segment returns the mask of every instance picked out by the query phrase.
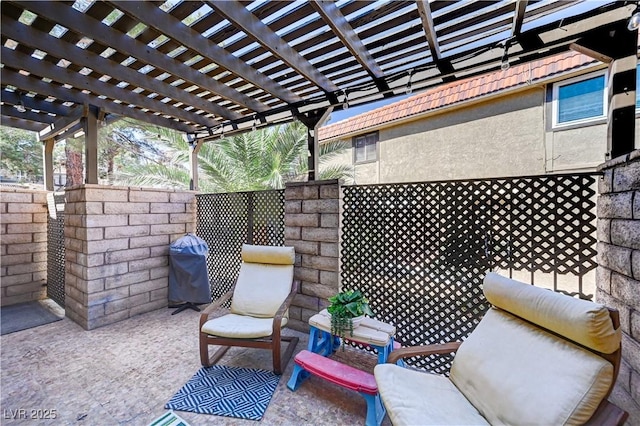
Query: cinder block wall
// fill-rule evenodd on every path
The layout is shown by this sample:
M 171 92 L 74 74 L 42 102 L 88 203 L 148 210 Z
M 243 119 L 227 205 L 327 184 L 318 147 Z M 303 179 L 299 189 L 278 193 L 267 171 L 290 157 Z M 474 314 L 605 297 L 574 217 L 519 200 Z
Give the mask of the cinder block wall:
M 293 276 L 301 282 L 300 292 L 291 304 L 289 327 L 300 331 L 309 332 L 308 319 L 328 305 L 327 299 L 339 290 L 339 231 L 340 188 L 338 180 L 288 183 L 285 189 L 285 245 L 296 247 L 296 262 Z
M 89 185 L 82 185 L 67 189 L 65 210 L 66 280 L 65 301 L 67 316 L 86 329 L 91 329 L 123 320 L 132 316 L 167 306 L 169 265 L 168 255 L 170 243 L 188 232 L 194 232 L 196 220 L 195 192 Z
M 598 260 L 596 301 L 619 310 L 623 334 L 622 345 L 622 364 L 616 388 L 620 392 L 614 393 L 611 400 L 633 413 L 637 413 L 640 405 L 640 149 L 629 154 L 607 162 L 599 168 L 603 173 L 599 186 L 598 209 Z
M 0 282 L 1 294 L 0 298 L 1 306 L 46 298 L 47 242 L 47 208 L 46 191 L 8 188 L 0 188 Z

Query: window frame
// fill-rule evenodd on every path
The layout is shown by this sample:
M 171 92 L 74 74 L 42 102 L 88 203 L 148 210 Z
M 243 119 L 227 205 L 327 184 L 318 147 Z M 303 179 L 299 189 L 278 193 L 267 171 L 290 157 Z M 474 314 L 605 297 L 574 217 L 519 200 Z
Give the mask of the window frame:
M 379 155 L 378 151 L 379 139 L 379 131 L 374 131 L 376 132 L 371 132 L 355 136 L 354 135 L 352 139 L 353 155 L 353 165 L 358 164 L 358 165 L 362 164 L 371 163 L 378 161 Z M 373 159 L 368 159 L 357 161 L 357 138 L 366 138 L 370 136 L 375 136 L 375 143 L 371 144 L 373 146 L 374 154 L 375 154 Z M 365 158 L 367 152 L 365 149 Z M 369 145 L 365 145 L 366 148 Z
M 608 113 L 608 75 L 607 74 L 606 69 L 580 75 L 553 83 L 552 90 L 552 129 L 560 129 L 568 127 L 595 124 L 603 120 L 606 120 Z M 603 112 L 601 115 L 597 116 L 562 122 L 558 122 L 559 106 L 559 91 L 561 87 L 599 77 L 604 77 L 604 85 L 602 95 Z

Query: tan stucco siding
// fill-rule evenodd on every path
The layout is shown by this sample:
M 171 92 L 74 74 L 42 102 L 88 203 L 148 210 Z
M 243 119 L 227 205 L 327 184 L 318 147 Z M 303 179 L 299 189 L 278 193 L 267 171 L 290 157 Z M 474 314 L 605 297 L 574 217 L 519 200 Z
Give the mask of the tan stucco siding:
M 543 111 L 544 91 L 541 87 L 480 104 L 430 117 L 380 131 L 380 182 L 400 182 L 494 177 L 504 176 L 529 175 L 544 173 L 544 122 Z
M 567 130 L 550 132 L 547 136 L 550 141 L 548 155 L 548 167 L 550 172 L 587 171 L 594 170 L 597 166 L 605 161 L 605 155 L 607 148 L 607 125 L 606 123 L 583 127 Z

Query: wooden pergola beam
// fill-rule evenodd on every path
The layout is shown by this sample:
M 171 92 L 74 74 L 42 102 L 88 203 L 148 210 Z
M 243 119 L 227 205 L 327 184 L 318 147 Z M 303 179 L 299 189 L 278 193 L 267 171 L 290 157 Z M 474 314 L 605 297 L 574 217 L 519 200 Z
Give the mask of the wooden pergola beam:
M 306 59 L 240 3 L 236 0 L 218 1 L 209 1 L 205 1 L 218 13 L 234 24 L 254 40 L 260 43 L 274 55 L 305 78 L 326 92 L 331 93 L 339 91 L 339 88 L 319 71 Z
M 287 103 L 295 103 L 304 100 L 288 89 L 280 85 L 256 70 L 224 49 L 169 14 L 163 12 L 152 4 L 144 2 L 117 1 L 119 2 L 111 2 L 114 6 L 138 20 L 146 22 L 159 32 L 164 34 L 188 48 L 197 52 L 206 53 L 216 64 Z M 254 111 L 259 112 L 265 111 L 266 105 L 255 102 L 250 104 L 246 101 L 232 100 L 237 103 L 243 104 Z
M 355 58 L 373 78 L 378 79 L 384 77 L 384 73 L 356 33 L 336 5 L 334 1 L 322 0 L 311 1 L 311 4 L 325 22 L 334 32 Z
M 513 22 L 511 31 L 512 37 L 516 37 L 520 35 L 525 14 L 527 5 L 528 5 L 528 0 L 517 0 L 516 2 Z
M 71 108 L 52 102 L 37 99 L 34 97 L 23 95 L 3 89 L 0 95 L 0 100 L 5 103 L 13 105 L 19 105 L 21 101 L 24 105 L 24 106 L 32 110 L 36 110 L 47 113 L 51 113 L 60 116 L 65 116 L 71 113 Z
M 31 121 L 12 117 L 3 115 L 0 115 L 0 124 L 3 126 L 15 128 L 22 129 L 35 132 L 39 132 L 46 125 L 41 123 Z
M 54 138 L 79 122 L 87 113 L 87 107 L 83 106 L 77 106 L 74 110 L 74 112 L 68 116 L 59 118 L 40 132 L 39 133 L 39 140 L 43 141 Z
M 225 118 L 231 120 L 241 118 L 240 114 L 222 107 L 214 103 L 171 85 L 145 75 L 99 55 L 88 50 L 80 48 L 48 34 L 30 27 L 3 15 L 0 30 L 2 34 L 26 46 L 36 49 L 42 46 L 43 40 L 48 54 L 58 58 L 63 58 L 77 65 L 86 67 L 121 81 L 127 82 L 134 87 L 140 87 L 169 98 Z M 75 77 L 78 81 L 73 86 L 81 86 L 81 79 L 86 79 L 85 75 L 79 74 Z
M 108 112 L 118 115 L 135 119 L 157 125 L 162 127 L 171 128 L 188 133 L 195 133 L 197 129 L 185 123 L 180 122 L 162 117 L 120 104 L 75 90 L 71 89 L 66 89 L 34 78 L 21 75 L 4 67 L 0 71 L 0 78 L 4 84 L 9 84 L 25 91 L 30 91 L 62 100 L 72 102 L 78 104 L 90 104 L 98 106 Z
M 0 108 L 0 114 L 2 115 L 35 122 L 50 124 L 54 122 L 56 118 L 52 116 L 45 113 L 40 113 L 29 110 L 24 112 L 20 112 L 12 106 L 8 105 L 2 105 Z
M 1 46 L 0 51 L 3 59 L 19 69 L 38 69 L 38 76 L 48 78 L 52 80 L 71 85 L 79 89 L 85 89 L 95 93 L 99 93 L 112 99 L 117 99 L 135 105 L 188 121 L 195 120 L 197 124 L 207 127 L 219 126 L 219 122 L 202 115 L 195 115 L 182 109 L 122 88 L 97 79 L 86 77 L 83 81 L 78 81 L 76 73 L 65 68 L 57 66 L 49 62 L 36 59 L 30 56 Z
M 435 64 L 442 74 L 450 74 L 455 71 L 450 61 L 443 60 L 436 32 L 429 0 L 416 0 L 416 4 L 428 44 L 431 55 Z M 444 78 L 443 81 L 449 81 L 454 79 L 452 75 Z

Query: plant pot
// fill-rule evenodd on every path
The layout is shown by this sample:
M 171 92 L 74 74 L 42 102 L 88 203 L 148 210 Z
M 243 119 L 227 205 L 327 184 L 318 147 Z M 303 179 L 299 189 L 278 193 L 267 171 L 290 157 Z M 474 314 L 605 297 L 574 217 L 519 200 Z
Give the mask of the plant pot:
M 361 315 L 357 317 L 354 317 L 352 320 L 353 327 L 354 329 L 356 328 L 361 324 L 365 317 L 365 315 Z

